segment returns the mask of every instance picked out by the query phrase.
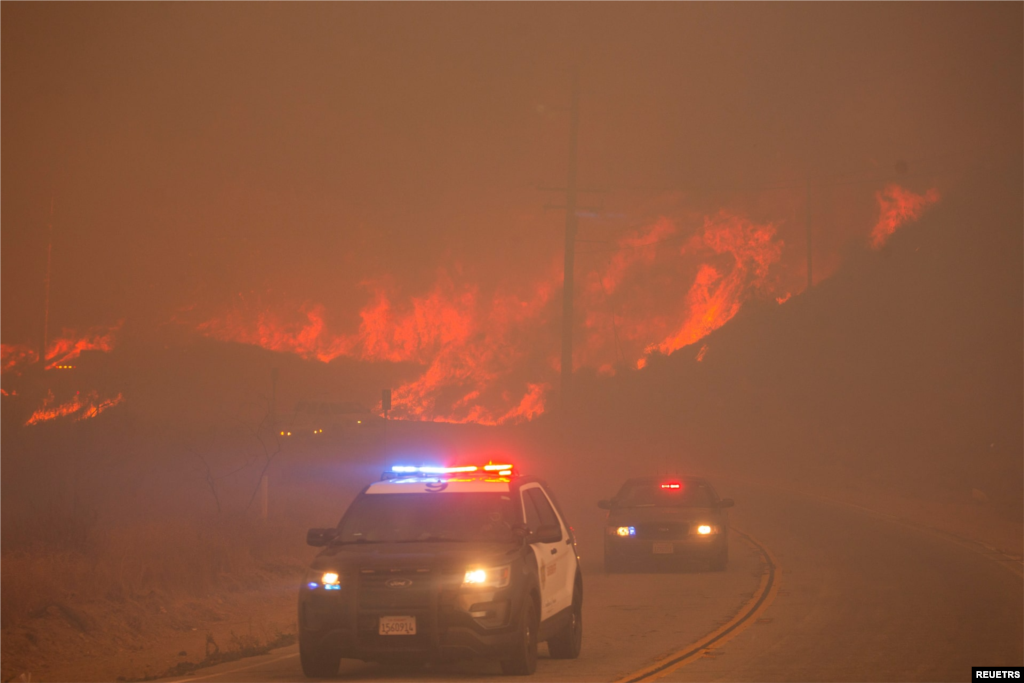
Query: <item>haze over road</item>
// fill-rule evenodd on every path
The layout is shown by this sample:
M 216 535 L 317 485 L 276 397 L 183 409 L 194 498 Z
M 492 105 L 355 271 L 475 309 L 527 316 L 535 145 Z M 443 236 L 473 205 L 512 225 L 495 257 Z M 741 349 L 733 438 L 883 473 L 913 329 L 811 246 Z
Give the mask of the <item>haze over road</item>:
M 868 681 L 872 680 L 969 681 L 971 666 L 1019 665 L 1024 658 L 1024 584 L 1020 564 L 980 553 L 963 543 L 855 508 L 757 486 L 722 482 L 718 488 L 737 498 L 733 523 L 769 549 L 778 565 L 779 592 L 764 612 L 741 625 L 734 637 L 679 668 L 662 673 L 665 681 Z M 736 615 L 756 591 L 765 566 L 759 551 L 734 534 L 729 569 L 723 574 L 698 572 L 605 575 L 595 557 L 585 557 L 585 634 L 582 656 L 576 661 L 541 659 L 534 681 L 608 681 L 626 678 L 663 657 L 682 650 Z M 192 676 L 166 680 L 193 681 L 281 681 L 302 679 L 296 645 L 261 656 L 198 671 Z M 474 680 L 499 676 L 496 663 L 476 662 L 419 669 L 402 669 L 343 660 L 341 679 L 408 680 Z M 573 521 L 593 538 L 584 520 Z

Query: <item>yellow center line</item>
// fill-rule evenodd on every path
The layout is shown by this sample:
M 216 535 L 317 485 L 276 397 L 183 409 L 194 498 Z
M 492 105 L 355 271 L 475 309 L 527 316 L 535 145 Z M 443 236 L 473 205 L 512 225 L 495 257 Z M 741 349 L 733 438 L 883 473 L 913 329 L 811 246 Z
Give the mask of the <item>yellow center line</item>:
M 691 644 L 662 658 L 650 665 L 618 679 L 615 683 L 638 683 L 656 680 L 682 667 L 733 638 L 754 623 L 773 601 L 778 592 L 781 574 L 777 561 L 768 549 L 750 535 L 737 529 L 731 529 L 756 548 L 762 555 L 765 566 L 758 588 L 751 599 L 741 607 L 737 615 L 714 631 Z

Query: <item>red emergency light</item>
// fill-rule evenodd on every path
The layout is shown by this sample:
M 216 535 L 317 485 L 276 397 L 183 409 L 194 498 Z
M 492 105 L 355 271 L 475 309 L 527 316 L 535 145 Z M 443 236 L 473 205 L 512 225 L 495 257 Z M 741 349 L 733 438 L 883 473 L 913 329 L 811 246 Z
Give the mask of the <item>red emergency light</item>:
M 671 482 L 669 483 L 665 483 L 661 484 L 661 489 L 670 489 L 677 490 L 681 488 L 681 484 L 677 482 Z

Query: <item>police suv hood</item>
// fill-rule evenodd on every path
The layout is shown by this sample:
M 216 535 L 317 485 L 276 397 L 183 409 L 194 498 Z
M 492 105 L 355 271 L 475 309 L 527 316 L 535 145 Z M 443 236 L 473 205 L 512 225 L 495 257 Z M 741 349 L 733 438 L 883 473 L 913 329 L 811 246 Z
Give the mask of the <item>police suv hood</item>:
M 311 568 L 317 570 L 344 570 L 348 568 L 379 567 L 408 568 L 449 568 L 455 571 L 462 571 L 466 566 L 498 565 L 510 562 L 520 552 L 521 544 L 515 543 L 412 542 L 408 543 L 373 543 L 334 545 L 326 547 L 315 559 Z
M 720 508 L 706 507 L 685 507 L 651 506 L 649 507 L 616 507 L 609 511 L 608 520 L 608 525 L 625 524 L 632 524 L 648 522 L 677 522 L 691 524 L 721 520 L 723 512 Z

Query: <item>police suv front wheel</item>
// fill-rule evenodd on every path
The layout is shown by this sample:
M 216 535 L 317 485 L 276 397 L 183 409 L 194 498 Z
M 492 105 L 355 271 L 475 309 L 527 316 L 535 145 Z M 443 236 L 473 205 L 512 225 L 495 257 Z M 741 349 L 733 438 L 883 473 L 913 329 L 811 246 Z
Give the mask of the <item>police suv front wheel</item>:
M 557 659 L 574 659 L 579 657 L 582 643 L 582 586 L 578 581 L 574 587 L 571 611 L 570 621 L 558 635 L 548 640 L 548 646 L 551 657 Z
M 341 656 L 327 647 L 314 647 L 306 643 L 300 638 L 299 650 L 301 666 L 305 676 L 309 678 L 331 678 L 338 674 Z
M 521 616 L 516 641 L 512 649 L 510 658 L 501 662 L 502 673 L 506 675 L 532 675 L 536 669 L 539 625 L 539 620 L 536 606 L 533 600 L 528 598 L 525 602 Z

